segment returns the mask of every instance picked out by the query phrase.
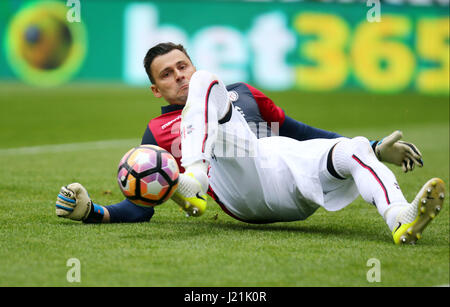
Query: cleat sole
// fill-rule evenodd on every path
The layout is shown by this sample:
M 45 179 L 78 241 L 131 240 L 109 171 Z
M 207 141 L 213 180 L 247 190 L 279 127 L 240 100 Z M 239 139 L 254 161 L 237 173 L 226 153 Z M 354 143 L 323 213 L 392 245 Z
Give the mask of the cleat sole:
M 417 240 L 421 239 L 423 231 L 428 225 L 441 211 L 445 196 L 445 184 L 440 178 L 435 178 L 427 184 L 431 185 L 425 189 L 424 193 L 421 197 L 417 218 L 412 223 L 401 226 L 394 234 L 394 242 L 397 244 L 415 244 Z

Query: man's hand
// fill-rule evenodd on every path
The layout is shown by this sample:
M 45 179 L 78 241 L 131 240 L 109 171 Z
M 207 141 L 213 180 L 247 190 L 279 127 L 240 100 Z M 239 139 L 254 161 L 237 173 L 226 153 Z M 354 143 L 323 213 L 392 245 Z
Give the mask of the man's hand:
M 59 217 L 68 218 L 74 220 L 81 220 L 85 219 L 88 215 L 92 206 L 92 202 L 88 195 L 87 191 L 81 184 L 77 183 L 72 183 L 67 186 L 63 186 L 60 191 L 57 197 L 56 204 L 56 215 Z
M 397 130 L 388 136 L 384 138 L 376 144 L 374 149 L 377 156 L 380 161 L 391 163 L 402 167 L 404 172 L 412 171 L 415 165 L 422 167 L 423 165 L 422 155 L 418 149 L 414 144 L 402 141 L 398 141 L 402 138 L 402 132 Z

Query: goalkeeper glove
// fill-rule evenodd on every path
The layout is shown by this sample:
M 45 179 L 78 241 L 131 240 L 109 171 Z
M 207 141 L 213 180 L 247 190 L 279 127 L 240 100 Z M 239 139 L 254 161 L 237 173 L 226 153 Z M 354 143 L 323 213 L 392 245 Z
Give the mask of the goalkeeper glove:
M 67 218 L 78 221 L 86 219 L 91 211 L 93 204 L 85 188 L 81 184 L 77 183 L 72 183 L 68 185 L 61 187 L 60 191 L 57 197 L 56 204 L 56 215 L 59 217 Z
M 414 144 L 406 142 L 400 140 L 402 137 L 402 132 L 397 130 L 388 136 L 384 138 L 380 141 L 374 143 L 372 146 L 379 160 L 385 162 L 394 164 L 402 167 L 402 168 L 405 173 L 413 170 L 415 165 L 422 167 L 423 165 L 422 155 L 418 149 Z

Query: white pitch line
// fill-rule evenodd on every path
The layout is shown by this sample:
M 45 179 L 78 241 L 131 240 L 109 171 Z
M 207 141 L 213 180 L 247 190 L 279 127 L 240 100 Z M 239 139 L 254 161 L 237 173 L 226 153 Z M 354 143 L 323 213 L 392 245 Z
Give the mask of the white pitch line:
M 107 140 L 87 142 L 77 143 L 72 143 L 49 145 L 44 145 L 25 147 L 10 148 L 4 149 L 0 149 L 0 156 L 19 155 L 27 155 L 47 153 L 72 152 L 77 151 L 97 149 L 113 148 L 117 148 L 127 146 L 131 147 L 140 145 L 140 139 L 119 139 L 115 140 Z

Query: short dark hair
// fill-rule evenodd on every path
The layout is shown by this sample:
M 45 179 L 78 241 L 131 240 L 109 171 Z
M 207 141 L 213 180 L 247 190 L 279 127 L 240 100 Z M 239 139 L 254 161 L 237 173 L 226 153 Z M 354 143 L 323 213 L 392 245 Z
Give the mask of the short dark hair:
M 155 82 L 154 78 L 151 72 L 151 65 L 154 59 L 158 56 L 160 56 L 168 53 L 175 49 L 178 50 L 182 51 L 188 58 L 191 62 L 192 62 L 183 45 L 179 44 L 175 44 L 171 42 L 167 42 L 165 43 L 160 43 L 154 46 L 148 50 L 146 55 L 144 59 L 144 67 L 147 74 L 149 78 L 151 83 L 154 84 Z

